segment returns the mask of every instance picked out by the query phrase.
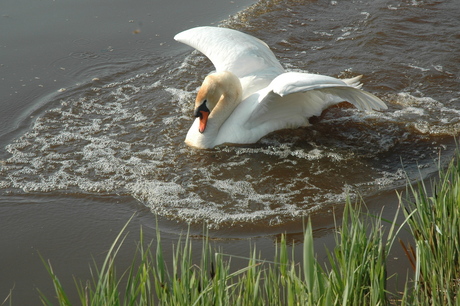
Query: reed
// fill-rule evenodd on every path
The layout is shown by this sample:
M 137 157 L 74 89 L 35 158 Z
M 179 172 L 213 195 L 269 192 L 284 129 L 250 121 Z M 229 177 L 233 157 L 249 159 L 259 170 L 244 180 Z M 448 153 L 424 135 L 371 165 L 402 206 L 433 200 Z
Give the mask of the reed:
M 400 195 L 400 201 L 404 204 L 406 219 L 414 239 L 415 248 L 407 244 L 402 243 L 407 255 L 411 261 L 414 273 L 413 287 L 406 287 L 404 299 L 412 304 L 431 305 L 459 305 L 460 281 L 460 155 L 458 151 L 445 171 L 439 171 L 439 177 L 428 186 L 422 181 L 416 187 L 409 185 L 405 200 Z
M 338 232 L 336 239 L 337 245 L 333 253 L 329 253 L 329 260 L 331 267 L 329 274 L 329 284 L 334 298 L 331 304 L 338 305 L 383 305 L 388 304 L 388 296 L 393 294 L 386 290 L 387 278 L 386 260 L 400 228 L 396 228 L 397 213 L 385 235 L 382 216 L 362 215 L 359 209 L 347 204 L 343 216 L 343 224 Z
M 159 231 L 157 231 L 156 248 L 150 244 L 144 245 L 142 230 L 136 256 L 128 270 L 119 275 L 116 270 L 115 259 L 126 237 L 124 233 L 126 225 L 114 241 L 101 268 L 95 266 L 91 269 L 92 280 L 87 281 L 75 280 L 75 282 L 81 305 L 274 305 L 292 305 L 371 304 L 375 305 L 387 303 L 385 285 L 387 279 L 385 262 L 390 239 L 383 239 L 380 218 L 372 218 L 365 223 L 360 219 L 361 213 L 348 202 L 344 214 L 343 225 L 337 232 L 337 246 L 329 255 L 329 263 L 331 268 L 327 269 L 316 260 L 313 242 L 313 233 L 310 221 L 306 224 L 303 246 L 303 258 L 296 260 L 293 247 L 292 253 L 288 252 L 289 244 L 284 234 L 277 245 L 275 258 L 270 262 L 258 257 L 255 247 L 247 259 L 247 266 L 235 271 L 231 269 L 231 256 L 211 249 L 208 237 L 204 237 L 200 264 L 194 263 L 192 259 L 192 240 L 188 234 L 180 238 L 173 252 L 172 264 L 168 267 L 163 255 Z M 43 260 L 55 288 L 55 298 L 59 305 L 72 305 L 50 263 Z M 51 305 L 52 301 L 40 292 L 43 305 Z M 369 229 L 368 223 L 373 224 Z

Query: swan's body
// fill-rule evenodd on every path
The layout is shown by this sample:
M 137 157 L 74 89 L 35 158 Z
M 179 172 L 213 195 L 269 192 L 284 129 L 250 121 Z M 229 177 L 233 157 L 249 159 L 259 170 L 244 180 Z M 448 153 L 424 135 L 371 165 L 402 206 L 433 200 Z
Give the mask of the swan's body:
M 231 29 L 210 27 L 199 27 L 187 30 L 176 35 L 175 39 L 191 46 L 205 54 L 215 66 L 216 72 L 206 77 L 197 95 L 195 106 L 196 119 L 187 134 L 185 142 L 190 146 L 203 149 L 212 148 L 223 143 L 243 144 L 254 143 L 267 134 L 276 130 L 288 128 L 295 128 L 308 125 L 308 118 L 319 115 L 330 106 L 347 100 L 360 110 L 387 109 L 385 103 L 375 96 L 360 89 L 359 77 L 342 80 L 327 76 L 293 72 L 286 73 L 266 44 L 260 40 L 251 36 Z

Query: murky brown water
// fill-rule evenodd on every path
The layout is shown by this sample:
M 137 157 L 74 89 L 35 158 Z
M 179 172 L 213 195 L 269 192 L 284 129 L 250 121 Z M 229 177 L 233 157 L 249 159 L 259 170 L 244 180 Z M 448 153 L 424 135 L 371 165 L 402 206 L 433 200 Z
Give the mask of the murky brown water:
M 3 262 L 14 262 L 7 278 L 1 280 L 3 286 L 11 286 L 14 276 L 19 284 L 25 278 L 18 267 L 23 253 L 39 251 L 56 261 L 65 273 L 87 265 L 88 254 L 103 253 L 116 231 L 133 211 L 139 213 L 131 228 L 135 230 L 139 223 L 153 229 L 156 215 L 168 243 L 191 221 L 198 233 L 204 223 L 208 224 L 214 237 L 225 238 L 222 244 L 234 248 L 250 244 L 244 239 L 253 238 L 269 253 L 272 248 L 271 236 L 286 231 L 294 233 L 301 231 L 303 218 L 310 215 L 314 217 L 317 236 L 321 236 L 333 223 L 332 208 L 342 206 L 346 195 L 361 196 L 373 203 L 394 202 L 393 189 L 404 186 L 407 176 L 414 181 L 433 173 L 449 159 L 460 129 L 459 81 L 460 47 L 460 7 L 453 1 L 379 1 L 366 2 L 348 1 L 326 1 L 260 2 L 244 10 L 237 5 L 249 4 L 230 2 L 204 13 L 193 6 L 187 8 L 171 3 L 158 9 L 126 7 L 120 2 L 117 7 L 98 7 L 90 14 L 83 6 L 74 11 L 71 4 L 60 3 L 45 12 L 66 26 L 61 29 L 51 26 L 38 28 L 38 18 L 23 19 L 23 12 L 32 13 L 32 7 L 11 3 L 0 21 L 10 27 L 8 42 L 2 45 L 2 94 L 5 110 L 2 114 L 2 169 L 0 173 L 2 230 L 8 232 L 0 242 L 9 250 Z M 360 112 L 352 108 L 332 108 L 308 128 L 276 132 L 249 146 L 227 146 L 207 151 L 191 149 L 182 142 L 191 123 L 194 95 L 203 78 L 213 67 L 205 57 L 172 40 L 173 34 L 192 26 L 212 24 L 237 11 L 221 25 L 250 33 L 267 42 L 286 69 L 344 77 L 363 75 L 364 89 L 375 94 L 387 103 L 390 109 L 380 112 Z M 82 260 L 71 269 L 62 256 Z M 42 273 L 36 254 L 32 267 Z M 49 50 L 54 50 L 46 63 L 42 61 Z M 165 18 L 166 10 L 176 18 Z M 69 253 L 56 250 L 71 247 Z

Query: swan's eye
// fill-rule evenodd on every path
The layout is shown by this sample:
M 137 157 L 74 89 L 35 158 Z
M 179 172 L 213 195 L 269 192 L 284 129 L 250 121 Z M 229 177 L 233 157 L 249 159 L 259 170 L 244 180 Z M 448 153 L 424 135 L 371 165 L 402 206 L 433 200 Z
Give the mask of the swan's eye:
M 204 100 L 202 104 L 197 108 L 195 110 L 194 116 L 202 118 L 203 115 L 202 112 L 210 113 L 210 110 L 207 108 L 206 103 L 207 100 Z

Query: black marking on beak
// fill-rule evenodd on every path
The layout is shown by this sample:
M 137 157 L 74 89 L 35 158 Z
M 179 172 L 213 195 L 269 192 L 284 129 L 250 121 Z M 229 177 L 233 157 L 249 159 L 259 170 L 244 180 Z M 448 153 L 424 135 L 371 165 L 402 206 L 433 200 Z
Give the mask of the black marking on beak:
M 197 108 L 195 109 L 194 114 L 195 117 L 200 117 L 201 120 L 202 118 L 202 112 L 205 112 L 210 113 L 210 112 L 206 105 L 207 100 L 204 100 L 202 104 Z

